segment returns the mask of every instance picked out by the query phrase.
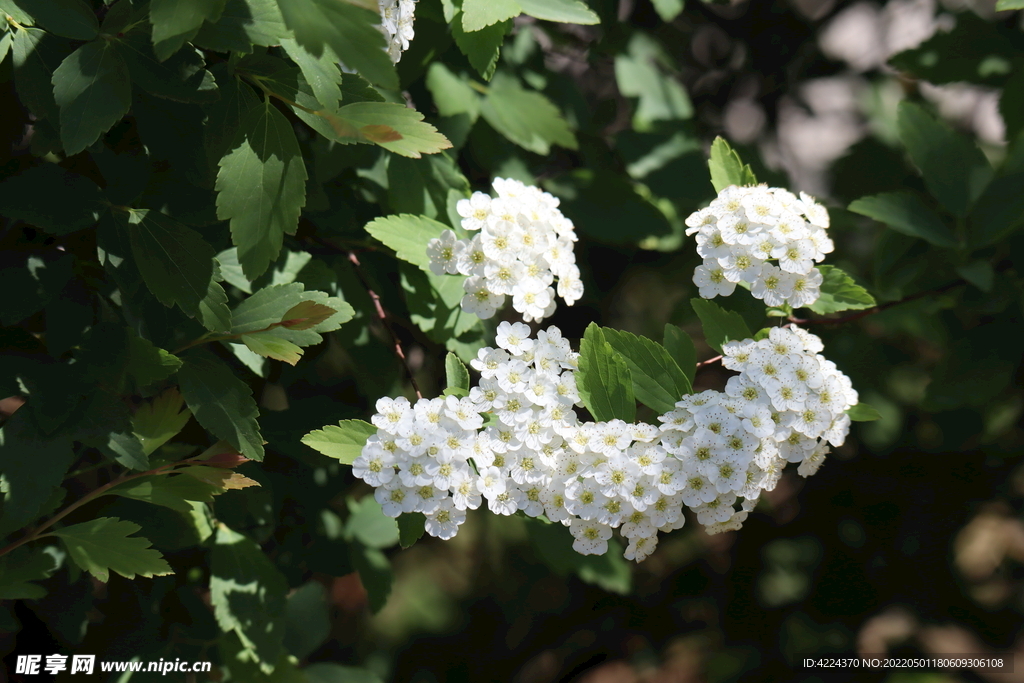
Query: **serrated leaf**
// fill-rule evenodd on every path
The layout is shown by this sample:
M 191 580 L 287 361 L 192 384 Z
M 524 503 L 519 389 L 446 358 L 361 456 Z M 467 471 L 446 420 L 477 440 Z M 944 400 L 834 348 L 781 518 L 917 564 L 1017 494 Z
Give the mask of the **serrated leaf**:
M 347 537 L 356 539 L 366 547 L 380 549 L 390 547 L 399 542 L 399 528 L 395 519 L 384 514 L 380 505 L 373 495 L 367 495 L 357 502 L 350 499 L 349 506 L 351 513 L 346 523 L 346 533 Z
M 289 36 L 289 31 L 285 24 L 276 0 L 227 0 L 217 22 L 206 22 L 195 36 L 192 42 L 201 47 L 221 52 L 235 52 L 246 53 L 252 51 L 252 45 L 268 46 L 280 44 L 281 40 Z
M 148 35 L 143 30 L 134 30 L 125 35 L 122 39 L 114 43 L 125 59 L 133 84 L 156 96 L 181 102 L 194 103 L 212 102 L 220 97 L 215 78 L 205 67 L 206 62 L 201 52 L 191 46 L 182 50 L 176 49 L 173 55 L 161 61 L 154 51 Z
M 149 540 L 143 537 L 131 535 L 142 529 L 138 524 L 110 517 L 102 517 L 90 521 L 63 528 L 51 533 L 63 541 L 73 561 L 83 570 L 88 572 L 101 582 L 107 583 L 110 570 L 129 579 L 168 575 L 174 572 L 158 551 L 152 548 Z
M 278 3 L 286 25 L 293 31 L 296 41 L 317 58 L 322 54 L 325 46 L 330 47 L 341 62 L 354 69 L 371 81 L 389 89 L 396 89 L 398 85 L 397 74 L 391 61 L 386 52 L 386 43 L 379 29 L 380 13 L 335 0 L 289 0 Z
M 861 310 L 874 307 L 876 302 L 869 292 L 855 282 L 852 277 L 840 269 L 833 266 L 817 266 L 823 277 L 820 299 L 806 307 L 819 314 L 826 314 L 848 310 Z
M 975 249 L 991 245 L 1003 240 L 1024 224 L 1024 136 L 1019 136 L 1009 150 L 1000 170 L 1000 174 L 989 184 L 970 212 L 967 239 L 970 246 Z
M 99 29 L 97 18 L 90 6 L 81 0 L 8 0 L 8 6 L 0 11 L 11 12 L 13 9 L 18 16 L 13 17 L 19 24 L 40 26 L 53 34 L 77 40 L 89 41 L 96 37 Z
M 514 18 L 522 12 L 520 4 L 515 0 L 463 0 L 461 22 L 464 32 L 471 32 L 478 31 L 499 22 Z
M 551 145 L 556 144 L 569 149 L 578 149 L 576 138 L 560 111 L 548 98 L 538 92 L 524 89 L 516 78 L 499 72 L 494 77 L 482 104 L 481 113 L 487 122 L 510 141 L 534 153 L 545 155 L 549 153 Z
M 591 25 L 600 23 L 600 17 L 584 3 L 579 0 L 515 0 L 524 13 L 539 19 L 556 22 Z
M 156 56 L 162 61 L 174 54 L 188 40 L 192 38 L 205 21 L 216 23 L 225 7 L 225 0 L 149 0 L 149 16 L 152 27 L 151 39 Z
M 181 367 L 183 361 L 165 350 L 156 346 L 151 342 L 138 336 L 132 329 L 128 327 L 128 349 L 129 353 L 128 372 L 136 381 L 137 386 L 143 387 L 171 376 Z
M 410 547 L 425 534 L 425 516 L 421 513 L 403 513 L 397 518 L 397 522 L 399 530 L 399 544 L 404 549 Z
M 426 252 L 429 241 L 440 236 L 447 226 L 437 221 L 425 217 L 405 214 L 394 216 L 388 216 L 375 219 L 365 226 L 366 232 L 395 251 L 398 258 L 417 266 L 429 273 L 430 260 Z
M 186 470 L 179 470 L 179 473 L 147 476 L 132 480 L 109 489 L 107 493 L 150 503 L 186 513 L 191 513 L 193 507 L 188 501 L 211 502 L 215 496 L 225 490 L 197 478 L 180 473 Z
M 626 362 L 607 340 L 601 328 L 592 322 L 587 328 L 580 347 L 579 369 L 575 375 L 581 400 L 597 421 L 606 421 L 620 419 L 630 423 L 634 421 L 636 408 L 631 375 Z
M 727 187 L 733 185 L 741 186 L 756 185 L 757 181 L 755 176 L 749 165 L 743 164 L 737 152 L 733 150 L 726 140 L 717 136 L 712 145 L 708 164 L 711 174 L 711 182 L 716 192 L 720 192 Z
M 221 284 L 212 278 L 208 286 L 207 294 L 199 304 L 199 310 L 197 318 L 208 331 L 224 333 L 229 331 L 231 324 L 231 313 L 226 292 Z
M 849 205 L 848 210 L 874 219 L 905 235 L 919 238 L 940 247 L 955 247 L 957 243 L 952 231 L 933 210 L 929 207 L 915 194 L 909 191 L 900 191 L 859 198 Z
M 294 366 L 302 356 L 303 352 L 302 348 L 287 340 L 275 336 L 269 331 L 243 335 L 240 340 L 253 352 L 261 356 L 288 363 Z
M 118 211 L 115 216 L 128 233 L 133 256 L 144 281 L 149 289 L 160 302 L 169 307 L 175 305 L 194 318 L 199 313 L 199 304 L 207 295 L 213 274 L 214 250 L 199 233 L 154 210 L 131 209 L 126 213 Z
M 460 51 L 466 56 L 470 63 L 485 80 L 490 80 L 494 75 L 501 49 L 506 36 L 511 30 L 513 24 L 511 20 L 500 21 L 476 31 L 467 32 L 463 26 L 461 14 L 456 16 L 452 26 L 452 35 Z M 432 66 L 441 66 L 441 62 L 435 62 Z
M 328 425 L 320 429 L 311 431 L 301 439 L 302 443 L 327 456 L 335 459 L 344 464 L 351 465 L 360 454 L 368 438 L 377 432 L 377 428 L 373 425 L 360 420 L 341 420 L 338 425 Z
M 287 626 L 284 642 L 286 650 L 299 659 L 304 660 L 316 650 L 329 638 L 331 630 L 330 609 L 332 605 L 322 584 L 313 579 L 288 595 L 286 613 Z M 311 683 L 308 678 L 308 666 L 300 674 L 302 683 Z
M 262 670 L 267 673 L 273 669 L 283 651 L 282 643 L 285 630 L 285 620 L 287 581 L 253 540 L 221 524 L 216 531 L 210 559 L 210 600 L 214 609 L 214 615 L 221 629 L 226 632 L 234 632 L 259 663 Z
M 263 461 L 264 451 L 256 417 L 259 413 L 250 388 L 234 374 L 232 370 L 208 351 L 201 350 L 187 354 L 178 375 L 182 394 L 189 408 L 200 424 L 218 437 L 227 441 L 244 455 L 252 460 Z
M 452 146 L 446 137 L 437 131 L 434 126 L 423 121 L 423 115 L 419 112 L 399 104 L 387 102 L 358 102 L 341 107 L 337 115 L 360 132 L 363 138 L 397 154 L 418 159 L 423 154 L 433 154 Z
M 131 103 L 131 82 L 126 63 L 113 45 L 105 41 L 95 41 L 84 44 L 62 61 L 52 75 L 54 101 L 60 109 L 60 138 L 65 151 L 69 156 L 79 153 L 91 145 L 127 113 Z
M 230 221 L 232 241 L 238 248 L 238 258 L 247 277 L 252 281 L 263 273 L 280 252 L 284 234 L 295 234 L 301 209 L 305 204 L 306 169 L 292 126 L 282 114 L 268 103 L 249 110 L 239 127 L 233 149 L 220 160 L 216 184 L 218 218 Z
M 470 388 L 470 376 L 467 368 L 457 356 L 452 353 L 448 353 L 446 357 L 445 363 L 447 386 L 448 389 L 457 388 L 462 389 L 468 392 Z
M 678 120 L 691 118 L 694 108 L 684 88 L 670 75 L 663 74 L 656 65 L 648 50 L 636 47 L 631 43 L 630 54 L 620 54 L 615 57 L 615 73 L 620 92 L 627 97 L 638 97 L 639 101 L 634 116 L 635 126 L 640 127 L 659 120 Z
M 982 193 L 992 176 L 992 169 L 984 155 L 973 141 L 954 131 L 928 113 L 919 105 L 906 101 L 900 103 L 898 111 L 898 129 L 900 138 L 920 172 L 930 193 L 947 209 L 956 216 L 964 216 L 973 202 Z
M 70 41 L 55 36 L 40 29 L 32 28 L 24 28 L 15 31 L 12 43 L 12 54 L 15 84 L 18 96 L 22 102 L 32 113 L 41 118 L 50 120 L 56 128 L 59 118 L 59 109 L 54 99 L 52 79 L 55 70 L 71 52 Z
M 739 341 L 751 338 L 752 333 L 741 315 L 733 311 L 729 311 L 710 301 L 698 298 L 691 298 L 691 304 L 701 321 L 706 343 L 721 354 L 723 344 L 728 341 Z
M 688 334 L 678 327 L 667 323 L 664 329 L 663 345 L 678 365 L 692 386 L 696 372 L 696 350 L 692 340 Z
M 878 410 L 868 404 L 861 402 L 845 411 L 852 421 L 862 422 L 879 420 L 882 417 Z
M 65 235 L 95 225 L 102 209 L 103 193 L 92 179 L 66 171 L 56 164 L 44 163 L 4 180 L 0 185 L 0 213 L 11 219 L 21 219 L 44 230 L 53 235 Z M 51 201 L 58 194 L 61 201 Z
M 193 414 L 184 404 L 184 399 L 176 387 L 166 390 L 153 399 L 139 407 L 132 419 L 133 431 L 141 443 L 145 454 L 149 455 L 180 432 Z
M 1024 0 L 998 0 L 995 7 L 995 11 L 1003 11 L 1024 9 Z
M 329 111 L 336 112 L 343 97 L 341 88 L 342 78 L 333 50 L 326 46 L 323 52 L 319 57 L 315 56 L 293 39 L 283 39 L 282 45 L 289 57 L 297 64 L 317 101 Z
M 691 382 L 666 349 L 653 340 L 624 331 L 602 328 L 605 339 L 621 356 L 625 361 L 632 381 L 633 393 L 636 399 L 659 413 L 670 412 L 683 396 L 692 392 Z
M 285 312 L 282 317 L 282 326 L 288 329 L 299 330 L 306 330 L 318 326 L 339 312 L 323 304 L 308 300 L 304 300 Z

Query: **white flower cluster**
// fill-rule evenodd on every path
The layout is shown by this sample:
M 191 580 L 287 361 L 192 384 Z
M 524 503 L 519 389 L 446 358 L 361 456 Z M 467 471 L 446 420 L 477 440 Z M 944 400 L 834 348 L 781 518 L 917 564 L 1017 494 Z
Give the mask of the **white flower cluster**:
M 729 379 L 724 392 L 710 390 L 684 397 L 671 412 L 657 418 L 663 422 L 661 442 L 664 449 L 681 460 L 685 485 L 681 497 L 710 533 L 739 529 L 763 490 L 773 490 L 787 462 L 800 463 L 798 471 L 803 477 L 816 473 L 831 446 L 843 445 L 851 422 L 845 411 L 859 401 L 849 379 L 819 353 L 823 345 L 818 337 L 796 327 L 772 329 L 768 338 L 725 343 L 723 365 L 741 373 Z M 744 498 L 739 511 L 732 509 L 738 498 Z
M 733 187 L 724 188 L 708 207 L 692 214 L 686 219 L 687 235 L 697 234 L 697 252 L 705 261 L 695 269 L 693 279 L 702 297 L 729 296 L 740 282 L 748 283 L 752 294 L 770 306 L 780 306 L 787 303 L 794 308 L 808 305 L 819 299 L 822 274 L 813 266 L 835 247 L 825 231 L 830 226 L 827 210 L 804 192 L 798 197 L 784 189 L 761 186 Z
M 429 243 L 427 251 L 433 273 L 466 274 L 461 308 L 484 319 L 492 317 L 510 295 L 513 307 L 528 322 L 542 320 L 554 313 L 556 289 L 552 286 L 557 276 L 557 294 L 570 306 L 582 296 L 583 288 L 572 245 L 577 239 L 572 222 L 558 210 L 558 199 L 534 186 L 528 186 L 516 180 L 496 178 L 493 183 L 496 199 L 480 191 L 457 203 L 463 229 L 478 233 L 470 239 L 459 240 L 453 231 L 447 230 Z
M 393 63 L 397 63 L 400 59 L 403 52 L 408 49 L 409 43 L 414 37 L 413 25 L 416 0 L 379 0 L 379 9 L 381 17 L 381 31 L 388 42 L 387 51 Z
M 858 400 L 847 378 L 819 355 L 820 339 L 799 329 L 774 329 L 766 340 L 728 343 L 723 364 L 741 373 L 730 379 L 725 392 L 708 391 L 682 398 L 673 411 L 660 417 L 661 427 L 619 421 L 581 423 L 572 407 L 580 404 L 574 373 L 578 356 L 554 326 L 532 338 L 528 326 L 504 322 L 497 328 L 498 349 L 484 348 L 471 364 L 482 377 L 466 398 L 422 399 L 412 406 L 405 398 L 379 400 L 373 422 L 379 431 L 369 439 L 353 465 L 354 474 L 376 488 L 375 496 L 388 516 L 417 511 L 426 514 L 426 532 L 445 539 L 454 537 L 468 510 L 478 508 L 484 499 L 492 512 L 508 516 L 518 511 L 567 525 L 575 540 L 572 548 L 583 554 L 603 554 L 615 528 L 629 541 L 624 557 L 641 561 L 656 548 L 659 533 L 684 525 L 683 505 L 690 507 L 710 534 L 740 527 L 762 491 L 773 489 L 786 462 L 799 462 L 801 475 L 814 474 L 831 444 L 842 445 L 850 423 L 844 411 Z M 483 412 L 494 419 L 484 427 Z M 737 511 L 738 496 L 745 499 Z

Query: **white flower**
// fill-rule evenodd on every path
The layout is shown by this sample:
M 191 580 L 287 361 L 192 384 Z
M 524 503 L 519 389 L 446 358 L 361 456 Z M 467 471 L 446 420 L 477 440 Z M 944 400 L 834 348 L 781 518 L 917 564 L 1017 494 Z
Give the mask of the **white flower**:
M 435 275 L 450 274 L 459 274 L 458 264 L 460 256 L 468 244 L 457 239 L 455 233 L 451 230 L 445 230 L 439 238 L 434 238 L 428 243 L 427 254 L 430 259 L 430 269 Z
M 570 525 L 570 531 L 574 537 L 573 549 L 584 555 L 601 555 L 607 552 L 608 546 L 607 541 L 611 538 L 612 532 L 611 528 L 596 521 L 589 521 L 581 519 L 574 519 Z
M 462 227 L 469 231 L 477 231 L 482 229 L 486 225 L 486 221 L 490 213 L 491 197 L 483 192 L 476 192 L 468 199 L 463 199 L 458 201 L 456 205 L 456 209 L 458 213 L 463 219 L 461 222 Z
M 456 507 L 451 498 L 442 498 L 433 512 L 426 515 L 425 530 L 429 535 L 447 540 L 453 537 L 457 534 L 459 526 L 464 522 L 466 517 L 465 510 Z
M 734 291 L 736 284 L 728 279 L 725 274 L 725 269 L 718 265 L 717 260 L 707 258 L 704 265 L 699 266 L 694 270 L 693 281 L 698 287 L 700 296 L 704 298 L 713 298 L 717 296 L 729 296 Z

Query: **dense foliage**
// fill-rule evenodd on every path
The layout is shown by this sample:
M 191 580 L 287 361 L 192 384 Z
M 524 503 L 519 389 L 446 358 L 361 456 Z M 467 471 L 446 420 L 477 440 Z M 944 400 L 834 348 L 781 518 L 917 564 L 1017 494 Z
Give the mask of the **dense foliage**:
M 631 681 L 629 669 L 719 681 L 790 677 L 802 654 L 893 649 L 943 653 L 1012 650 L 1020 623 L 1020 539 L 1021 359 L 1024 334 L 1024 40 L 1019 0 L 953 10 L 936 21 L 931 3 L 916 3 L 930 30 L 870 61 L 835 46 L 843 18 L 868 11 L 880 27 L 909 2 L 894 0 L 881 12 L 846 3 L 563 0 L 0 0 L 0 130 L 0 493 L 0 649 L 13 680 L 38 680 L 14 671 L 17 655 L 93 653 L 101 660 L 210 660 L 212 681 L 556 680 L 585 672 Z M 741 508 L 744 530 L 708 536 L 697 523 L 667 522 L 658 549 L 636 568 L 624 559 L 648 554 L 600 529 L 586 542 L 525 506 L 516 515 L 469 512 L 458 536 L 448 541 L 449 523 L 387 505 L 351 466 L 374 439 L 384 397 L 465 399 L 483 376 L 477 352 L 508 343 L 508 323 L 525 317 L 533 335 L 553 323 L 572 347 L 560 356 L 593 420 L 653 425 L 704 390 L 722 391 L 737 369 L 736 342 L 782 339 L 780 328 L 810 329 L 857 391 L 833 410 L 860 422 L 829 458 L 783 474 Z M 474 214 L 498 177 L 541 187 L 558 200 L 558 216 L 547 215 L 552 240 L 575 238 L 572 263 L 551 264 L 547 300 L 519 286 L 492 293 L 468 267 L 437 265 L 471 248 Z M 723 226 L 739 208 L 705 209 L 720 192 L 749 192 L 758 183 L 812 191 L 829 209 L 823 218 L 808 197 L 807 219 L 828 235 L 763 254 L 777 265 L 708 261 L 709 210 Z M 823 162 L 785 131 L 852 117 L 857 134 Z M 993 136 L 946 106 L 949 83 L 990 102 L 1000 130 Z M 855 82 L 853 110 L 815 97 L 812 86 Z M 505 276 L 519 283 L 539 254 L 527 249 Z M 693 500 L 700 523 L 726 523 Z

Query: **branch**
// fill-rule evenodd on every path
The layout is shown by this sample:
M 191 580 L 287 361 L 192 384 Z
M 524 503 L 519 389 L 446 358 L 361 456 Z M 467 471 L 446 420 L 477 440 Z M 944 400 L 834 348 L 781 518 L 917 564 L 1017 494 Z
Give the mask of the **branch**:
M 936 295 L 966 284 L 966 280 L 961 279 L 938 288 L 924 291 L 893 301 L 837 318 L 800 319 L 791 316 L 787 319 L 790 323 L 811 325 L 818 324 L 841 324 L 851 322 L 883 311 L 895 306 L 913 301 L 931 295 Z
M 390 324 L 381 303 L 379 295 L 370 286 L 361 268 L 361 264 L 354 251 L 348 251 L 348 259 L 353 265 L 357 276 L 373 302 L 377 315 L 383 326 L 392 338 L 395 353 L 404 367 L 417 397 L 421 399 L 422 395 L 399 339 Z

